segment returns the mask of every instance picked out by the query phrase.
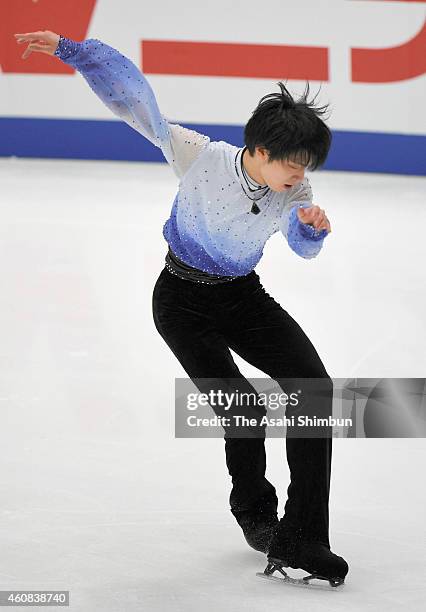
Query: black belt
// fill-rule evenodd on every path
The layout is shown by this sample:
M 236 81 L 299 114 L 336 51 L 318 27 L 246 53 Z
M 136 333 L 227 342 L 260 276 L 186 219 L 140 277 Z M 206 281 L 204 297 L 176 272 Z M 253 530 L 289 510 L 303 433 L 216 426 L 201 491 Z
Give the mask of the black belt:
M 190 266 L 177 257 L 170 248 L 170 245 L 165 259 L 166 267 L 168 271 L 182 279 L 209 284 L 216 284 L 231 281 L 241 277 L 237 276 L 229 276 L 213 275 L 198 269 Z

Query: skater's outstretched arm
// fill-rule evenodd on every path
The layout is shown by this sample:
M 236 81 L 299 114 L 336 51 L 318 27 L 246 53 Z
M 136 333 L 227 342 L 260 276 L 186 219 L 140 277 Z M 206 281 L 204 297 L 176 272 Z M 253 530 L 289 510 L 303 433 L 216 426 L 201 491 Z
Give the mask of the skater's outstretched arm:
M 313 207 L 312 198 L 312 190 L 309 180 L 306 176 L 303 181 L 299 184 L 294 193 L 290 195 L 283 212 L 280 224 L 280 228 L 288 243 L 291 248 L 295 253 L 304 258 L 309 259 L 316 257 L 320 251 L 323 245 L 324 239 L 331 229 L 325 229 L 317 230 L 312 224 L 301 221 L 299 216 L 304 214 L 298 212 L 301 208 L 305 210 Z
M 176 124 L 169 123 L 159 110 L 153 90 L 145 77 L 133 62 L 117 50 L 97 39 L 88 39 L 82 42 L 77 42 L 50 31 L 42 31 L 24 34 L 15 34 L 18 43 L 30 43 L 23 55 L 24 60 L 33 51 L 43 52 L 56 56 L 64 62 L 72 66 L 82 75 L 94 92 L 113 113 L 161 149 L 167 161 L 172 167 L 176 175 L 180 178 L 184 175 L 198 155 L 210 141 L 208 137 L 197 132 Z

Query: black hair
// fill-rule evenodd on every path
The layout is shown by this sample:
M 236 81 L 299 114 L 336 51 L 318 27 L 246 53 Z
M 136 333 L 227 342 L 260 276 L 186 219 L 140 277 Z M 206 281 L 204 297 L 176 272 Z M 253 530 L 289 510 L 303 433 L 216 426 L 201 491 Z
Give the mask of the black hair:
M 328 109 L 329 104 L 319 107 L 315 107 L 314 103 L 318 93 L 310 102 L 308 98 L 310 89 L 308 81 L 304 92 L 298 100 L 294 99 L 282 81 L 278 82 L 281 92 L 268 94 L 261 99 L 244 129 L 244 142 L 251 155 L 254 155 L 256 146 L 265 148 L 269 155 L 269 162 L 277 160 L 291 160 L 306 167 L 310 170 L 314 170 L 323 165 L 327 157 L 331 144 L 332 136 L 330 130 L 321 118 Z

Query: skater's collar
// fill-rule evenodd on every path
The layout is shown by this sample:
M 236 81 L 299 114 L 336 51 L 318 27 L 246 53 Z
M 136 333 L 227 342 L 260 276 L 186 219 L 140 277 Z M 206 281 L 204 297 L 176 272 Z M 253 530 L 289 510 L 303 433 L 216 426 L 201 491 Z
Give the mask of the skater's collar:
M 261 199 L 271 191 L 269 185 L 262 185 L 249 176 L 243 164 L 243 156 L 247 147 L 244 147 L 237 150 L 234 160 L 234 166 L 235 172 L 240 182 L 242 189 L 248 198 L 253 201 L 257 201 Z

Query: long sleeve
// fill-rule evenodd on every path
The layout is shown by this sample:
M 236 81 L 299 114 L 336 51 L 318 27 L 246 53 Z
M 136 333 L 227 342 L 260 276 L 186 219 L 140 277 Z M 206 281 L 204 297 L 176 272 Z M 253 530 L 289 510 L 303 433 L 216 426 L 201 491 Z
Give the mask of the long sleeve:
M 300 256 L 306 259 L 310 259 L 316 257 L 322 248 L 324 240 L 328 233 L 327 229 L 317 230 L 312 226 L 304 223 L 299 220 L 297 213 L 297 208 L 306 208 L 312 206 L 312 191 L 309 180 L 306 178 L 299 184 L 294 193 L 290 195 L 283 212 L 280 223 L 280 229 L 287 241 L 291 249 Z
M 153 144 L 161 149 L 166 160 L 172 167 L 176 175 L 180 178 L 187 172 L 192 163 L 210 141 L 209 137 L 175 124 L 169 123 L 159 110 L 153 90 L 145 77 L 134 63 L 115 49 L 97 39 L 88 39 L 82 42 L 77 42 L 61 36 L 55 55 L 64 62 L 72 66 L 82 75 L 96 95 L 113 113 L 146 138 Z

